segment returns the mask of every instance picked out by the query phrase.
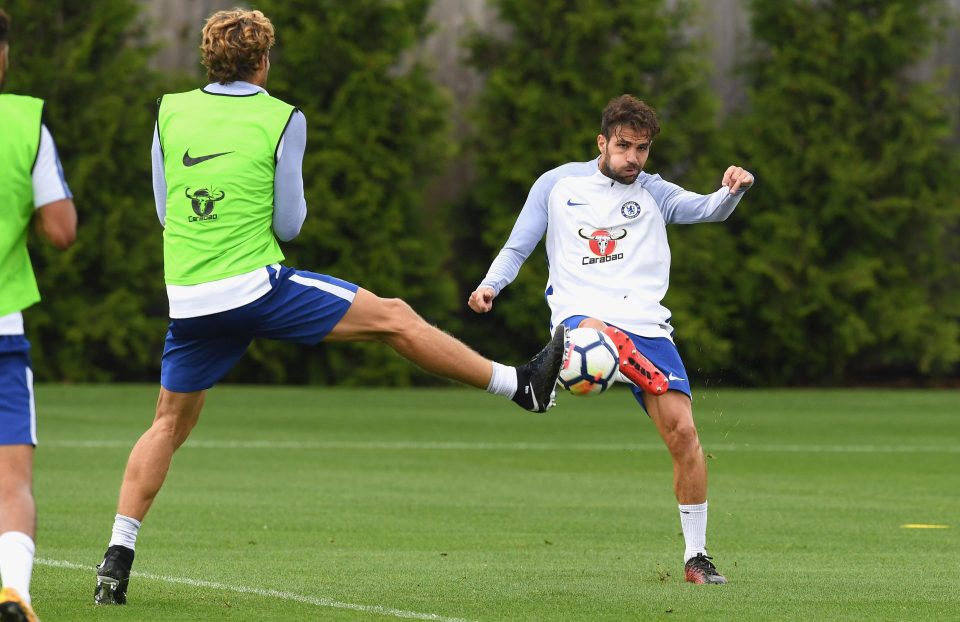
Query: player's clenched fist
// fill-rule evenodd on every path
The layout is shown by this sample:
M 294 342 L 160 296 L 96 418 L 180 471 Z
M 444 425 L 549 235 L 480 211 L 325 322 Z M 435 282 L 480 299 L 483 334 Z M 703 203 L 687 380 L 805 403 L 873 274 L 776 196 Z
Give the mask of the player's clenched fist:
M 478 313 L 484 313 L 489 312 L 492 308 L 494 299 L 496 294 L 492 288 L 486 287 L 480 287 L 469 295 L 468 304 L 471 309 Z
M 745 189 L 751 186 L 754 181 L 752 174 L 738 166 L 730 166 L 725 172 L 722 181 L 722 186 L 729 188 L 730 194 L 734 194 L 741 188 Z

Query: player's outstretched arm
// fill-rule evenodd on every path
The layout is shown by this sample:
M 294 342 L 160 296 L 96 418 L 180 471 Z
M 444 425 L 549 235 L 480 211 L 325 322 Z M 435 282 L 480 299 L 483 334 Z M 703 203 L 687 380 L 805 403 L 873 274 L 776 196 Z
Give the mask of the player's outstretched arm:
M 741 189 L 747 189 L 753 184 L 754 180 L 753 175 L 741 167 L 732 165 L 724 173 L 721 185 L 729 189 L 730 194 L 734 194 Z
M 72 199 L 65 198 L 44 205 L 37 209 L 35 217 L 35 227 L 39 234 L 60 250 L 70 247 L 76 239 L 77 217 L 76 210 Z
M 474 311 L 478 313 L 486 313 L 492 310 L 493 304 L 493 300 L 496 296 L 496 292 L 490 287 L 481 286 L 472 292 L 468 300 L 468 306 Z

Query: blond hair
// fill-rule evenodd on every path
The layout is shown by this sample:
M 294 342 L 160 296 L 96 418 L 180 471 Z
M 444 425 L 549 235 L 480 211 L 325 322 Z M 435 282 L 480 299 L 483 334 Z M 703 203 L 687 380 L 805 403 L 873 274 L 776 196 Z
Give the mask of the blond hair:
M 260 61 L 269 51 L 275 42 L 274 29 L 270 20 L 259 10 L 245 10 L 236 8 L 216 12 L 208 18 L 202 31 L 202 42 L 200 47 L 203 64 L 207 69 L 208 80 L 223 83 L 248 79 L 256 73 Z

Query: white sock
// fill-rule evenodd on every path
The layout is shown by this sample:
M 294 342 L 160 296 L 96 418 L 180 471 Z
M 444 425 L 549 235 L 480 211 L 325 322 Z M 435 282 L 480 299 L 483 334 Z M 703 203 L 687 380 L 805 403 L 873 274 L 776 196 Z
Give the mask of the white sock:
M 29 592 L 35 549 L 35 545 L 31 537 L 22 532 L 10 531 L 0 535 L 0 582 L 3 586 L 15 589 L 23 600 L 29 605 L 31 601 Z
M 512 398 L 516 392 L 518 387 L 518 381 L 516 368 L 503 365 L 492 361 L 493 371 L 490 382 L 486 390 L 490 393 L 507 397 Z
M 679 505 L 681 526 L 685 541 L 684 563 L 690 559 L 701 553 L 706 555 L 706 550 L 707 502 L 701 504 L 687 505 Z
M 108 546 L 120 545 L 135 551 L 135 543 L 141 523 L 132 518 L 117 514 L 114 522 L 111 539 Z

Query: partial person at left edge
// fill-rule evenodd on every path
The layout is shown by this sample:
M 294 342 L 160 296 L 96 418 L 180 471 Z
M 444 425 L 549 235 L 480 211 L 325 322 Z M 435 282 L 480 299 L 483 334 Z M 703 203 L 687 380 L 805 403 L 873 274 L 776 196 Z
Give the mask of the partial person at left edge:
M 27 234 L 32 221 L 39 235 L 61 250 L 73 245 L 76 235 L 77 216 L 71 193 L 65 180 L 53 138 L 43 119 L 44 101 L 33 97 L 3 93 L 9 65 L 10 17 L 0 8 L 0 585 L 0 621 L 36 621 L 31 603 L 30 586 L 35 551 L 36 509 L 32 489 L 33 454 L 37 439 L 32 369 L 29 354 L 30 344 L 25 335 L 22 311 L 41 300 L 27 247 Z

